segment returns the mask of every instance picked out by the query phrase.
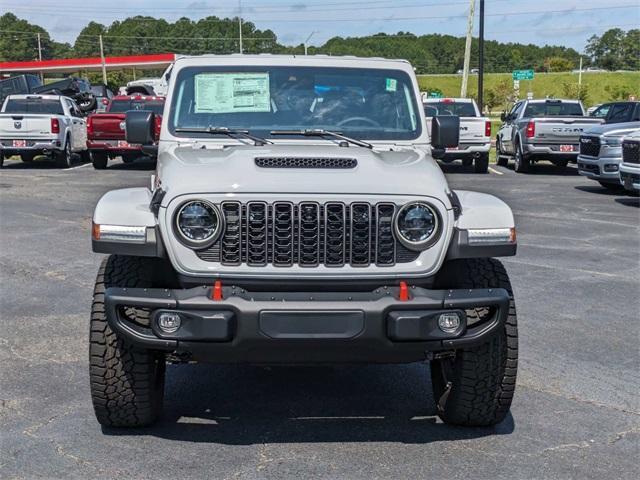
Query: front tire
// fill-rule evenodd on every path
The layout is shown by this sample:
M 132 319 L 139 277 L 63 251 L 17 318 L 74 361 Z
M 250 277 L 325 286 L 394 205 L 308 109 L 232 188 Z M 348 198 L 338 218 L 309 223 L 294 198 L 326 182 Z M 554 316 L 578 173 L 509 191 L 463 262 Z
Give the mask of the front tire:
M 502 151 L 501 146 L 500 140 L 498 137 L 496 140 L 496 161 L 498 166 L 507 167 L 508 165 L 508 157 L 505 156 Z
M 152 259 L 112 255 L 103 261 L 97 276 L 91 313 L 89 357 L 90 369 L 90 390 L 96 418 L 101 425 L 108 427 L 139 427 L 149 425 L 155 422 L 161 413 L 164 393 L 165 359 L 162 353 L 138 348 L 128 343 L 114 332 L 107 322 L 104 301 L 105 290 L 110 287 L 151 287 L 153 271 Z
M 487 153 L 482 153 L 479 157 L 475 159 L 474 164 L 474 169 L 475 173 L 487 173 L 488 171 L 489 159 L 489 154 Z
M 507 273 L 502 264 L 494 259 L 465 259 L 448 262 L 436 281 L 437 288 L 505 288 L 511 297 L 505 328 L 485 343 L 478 346 L 455 350 L 455 358 L 442 358 L 431 362 L 431 374 L 434 397 L 438 405 L 438 414 L 445 423 L 466 426 L 486 426 L 498 424 L 506 417 L 513 399 L 516 381 L 518 352 L 517 317 L 513 293 Z

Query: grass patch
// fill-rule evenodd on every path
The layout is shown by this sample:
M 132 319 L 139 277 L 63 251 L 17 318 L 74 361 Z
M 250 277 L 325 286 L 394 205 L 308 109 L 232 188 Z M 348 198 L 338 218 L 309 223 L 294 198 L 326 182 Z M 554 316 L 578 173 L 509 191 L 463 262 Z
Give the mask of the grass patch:
M 618 88 L 624 88 L 640 97 L 640 72 L 583 73 L 582 82 L 588 90 L 588 97 L 585 107 L 613 100 L 611 92 Z M 548 96 L 560 98 L 564 96 L 563 83 L 578 83 L 578 73 L 536 73 L 533 81 L 520 81 L 520 98 L 526 98 L 527 92 L 532 91 L 535 98 L 544 98 Z M 456 97 L 460 95 L 462 75 L 419 75 L 418 79 L 421 90 L 440 89 L 446 97 Z M 484 84 L 485 91 L 492 88 L 501 81 L 506 79 L 511 80 L 511 74 L 485 74 Z M 469 82 L 469 95 L 477 96 L 477 75 L 471 75 Z

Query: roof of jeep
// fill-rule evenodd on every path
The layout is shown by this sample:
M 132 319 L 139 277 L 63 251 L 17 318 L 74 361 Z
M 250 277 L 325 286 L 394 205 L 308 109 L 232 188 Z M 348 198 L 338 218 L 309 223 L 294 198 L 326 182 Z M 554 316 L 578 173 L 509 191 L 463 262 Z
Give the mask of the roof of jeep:
M 263 66 L 274 65 L 282 65 L 289 66 L 293 65 L 312 66 L 336 66 L 340 67 L 349 66 L 359 68 L 398 68 L 403 69 L 412 68 L 408 60 L 373 57 L 339 56 L 319 55 L 292 55 L 258 54 L 252 55 L 240 54 L 218 55 L 208 54 L 197 56 L 186 56 L 176 59 L 175 66 L 180 67 L 190 65 L 259 65 Z

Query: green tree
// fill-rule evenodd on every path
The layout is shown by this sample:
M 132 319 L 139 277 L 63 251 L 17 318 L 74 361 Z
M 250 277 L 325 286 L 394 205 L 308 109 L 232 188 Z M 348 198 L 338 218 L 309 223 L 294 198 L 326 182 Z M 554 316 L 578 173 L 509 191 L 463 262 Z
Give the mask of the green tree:
M 544 60 L 544 67 L 547 72 L 565 72 L 570 71 L 574 68 L 575 64 L 570 60 L 566 58 L 560 57 L 550 57 Z
M 584 104 L 588 103 L 589 91 L 588 86 L 585 84 L 579 85 L 581 84 L 570 82 L 563 82 L 562 87 L 563 93 L 565 98 L 571 99 L 575 99 L 579 100 Z
M 19 61 L 36 60 L 39 58 L 38 43 L 38 32 L 40 35 L 40 42 L 42 58 L 45 59 L 57 58 L 58 55 L 68 54 L 70 51 L 70 46 L 66 44 L 57 42 L 51 40 L 47 31 L 43 28 L 18 18 L 13 13 L 6 13 L 0 17 L 0 61 Z

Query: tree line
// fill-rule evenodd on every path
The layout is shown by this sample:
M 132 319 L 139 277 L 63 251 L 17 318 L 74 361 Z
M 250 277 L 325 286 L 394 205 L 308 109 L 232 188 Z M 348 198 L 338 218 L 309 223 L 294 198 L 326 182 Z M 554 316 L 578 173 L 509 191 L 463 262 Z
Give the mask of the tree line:
M 125 55 L 158 53 L 197 54 L 208 53 L 221 54 L 239 52 L 238 18 L 220 18 L 212 16 L 197 20 L 181 18 L 173 23 L 148 16 L 136 16 L 107 25 L 91 22 L 85 26 L 72 44 L 53 41 L 45 29 L 17 17 L 10 12 L 0 16 L 0 61 L 34 60 L 38 58 L 38 32 L 40 36 L 40 51 L 43 59 L 100 56 L 99 36 L 103 37 L 104 55 Z M 439 34 L 417 35 L 402 31 L 395 34 L 379 34 L 362 37 L 333 37 L 320 46 L 308 48 L 310 54 L 371 56 L 408 59 L 420 74 L 451 74 L 462 68 L 465 38 Z M 507 72 L 517 69 L 533 69 L 539 72 L 567 71 L 579 67 L 580 53 L 574 49 L 561 46 L 540 46 L 531 44 L 507 43 L 490 40 L 485 42 L 485 72 Z M 585 47 L 584 66 L 595 66 L 613 70 L 640 70 L 640 29 L 624 31 L 615 27 L 600 36 L 592 36 Z M 252 22 L 242 21 L 243 49 L 244 53 L 304 53 L 304 45 L 287 46 L 278 42 L 276 34 L 270 29 L 261 30 Z M 472 58 L 477 60 L 478 42 L 476 38 L 472 43 Z

